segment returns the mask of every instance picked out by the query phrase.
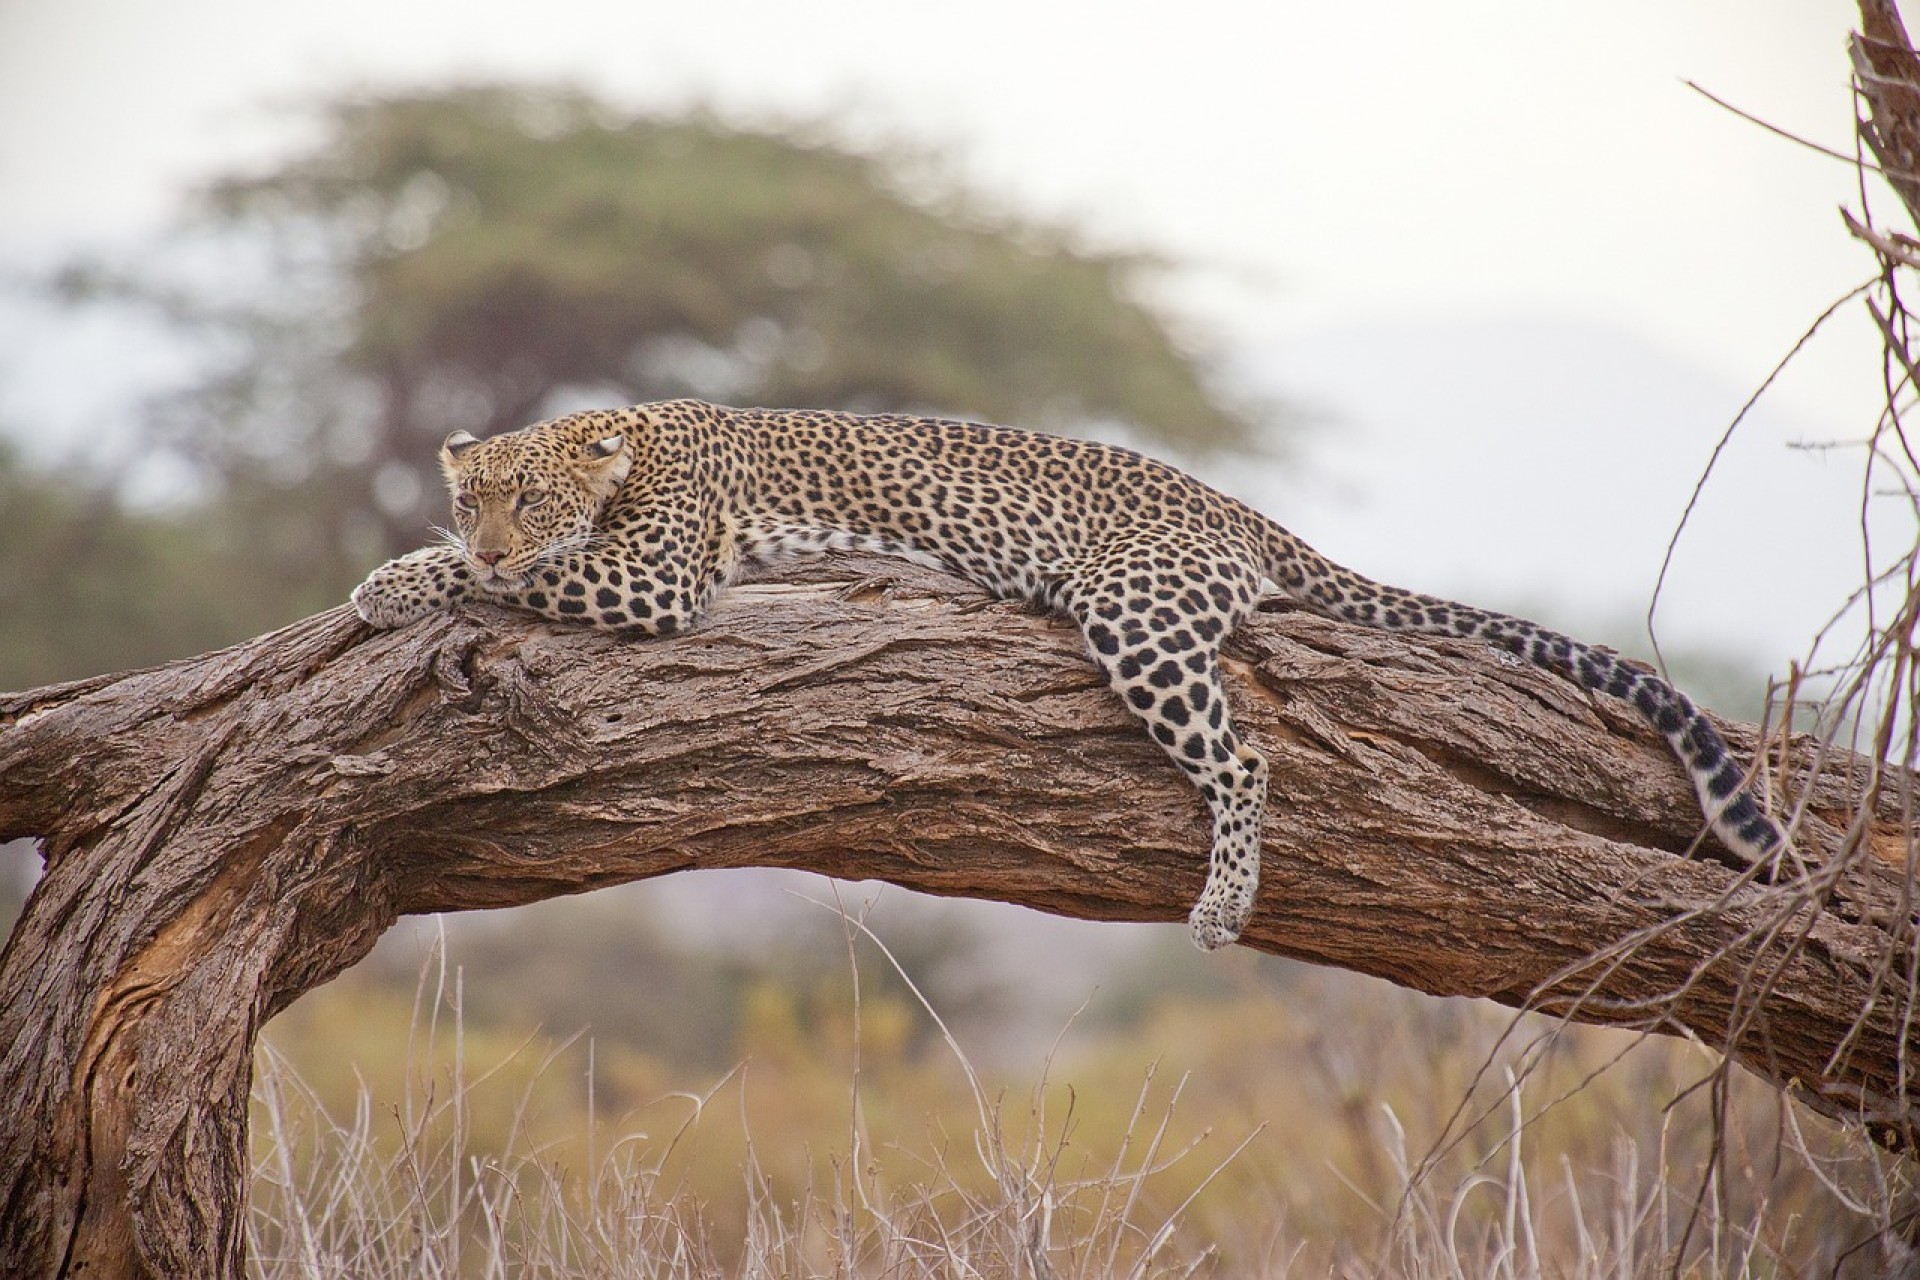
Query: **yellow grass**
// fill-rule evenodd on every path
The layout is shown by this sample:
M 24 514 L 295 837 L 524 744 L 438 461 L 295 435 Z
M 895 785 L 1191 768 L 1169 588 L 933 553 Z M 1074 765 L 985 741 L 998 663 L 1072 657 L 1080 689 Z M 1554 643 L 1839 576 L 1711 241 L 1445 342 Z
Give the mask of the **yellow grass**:
M 1894 1230 L 1914 1204 L 1906 1170 L 1854 1136 L 1782 1107 L 1771 1089 L 1736 1075 L 1728 1092 L 1723 1158 L 1709 1165 L 1715 1111 L 1708 1090 L 1680 1096 L 1714 1068 L 1712 1055 L 1674 1041 L 1524 1019 L 1476 1002 L 1438 1000 L 1319 970 L 1279 991 L 1256 983 L 1227 999 L 1165 998 L 1117 1029 L 1066 1028 L 1053 1051 L 1023 1067 L 987 1072 L 945 1027 L 934 1051 L 913 1051 L 906 1029 L 918 1012 L 896 996 L 860 995 L 859 978 L 827 1017 L 769 979 L 748 991 L 736 1066 L 699 1075 L 661 1055 L 540 1031 L 466 1026 L 458 971 L 434 964 L 417 995 L 350 981 L 303 1001 L 270 1028 L 258 1065 L 254 1112 L 253 1271 L 260 1276 L 1048 1276 L 1175 1275 L 1522 1277 L 1876 1275 L 1907 1258 Z

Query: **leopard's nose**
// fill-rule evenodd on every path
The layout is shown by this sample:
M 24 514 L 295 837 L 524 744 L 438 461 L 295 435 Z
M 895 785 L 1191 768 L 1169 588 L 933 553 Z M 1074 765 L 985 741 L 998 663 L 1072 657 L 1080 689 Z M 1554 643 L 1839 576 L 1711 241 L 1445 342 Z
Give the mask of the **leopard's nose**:
M 504 550 L 481 550 L 474 553 L 474 558 L 488 567 L 493 567 L 506 556 Z

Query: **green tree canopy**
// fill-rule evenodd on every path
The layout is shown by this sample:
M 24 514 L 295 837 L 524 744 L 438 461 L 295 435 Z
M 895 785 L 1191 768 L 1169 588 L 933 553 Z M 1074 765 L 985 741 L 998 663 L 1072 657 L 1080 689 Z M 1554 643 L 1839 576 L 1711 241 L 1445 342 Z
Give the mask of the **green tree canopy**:
M 441 509 L 432 448 L 449 431 L 497 432 L 570 408 L 691 394 L 738 403 L 934 412 L 1075 432 L 1106 425 L 1200 450 L 1254 443 L 1256 411 L 1227 401 L 1198 350 L 1142 294 L 1159 263 L 1148 255 L 1088 249 L 1070 232 L 993 213 L 938 179 L 925 157 L 863 153 L 799 130 L 740 130 L 702 113 L 672 118 L 625 115 L 580 92 L 493 85 L 342 100 L 321 108 L 317 143 L 266 172 L 211 183 L 193 204 L 186 241 L 221 264 L 217 288 L 202 266 L 168 294 L 178 317 L 212 325 L 224 340 L 211 376 L 168 406 L 169 435 L 280 533 L 275 540 L 343 585 L 377 557 L 412 546 Z
M 64 679 L 133 667 L 218 646 L 286 621 L 288 612 L 320 609 L 331 602 L 309 587 L 284 582 L 269 596 L 254 589 L 257 543 L 216 508 L 129 511 L 110 485 L 75 468 L 60 471 L 28 464 L 0 431 L 0 511 L 5 513 L 7 532 L 0 540 L 0 689 L 23 689 Z

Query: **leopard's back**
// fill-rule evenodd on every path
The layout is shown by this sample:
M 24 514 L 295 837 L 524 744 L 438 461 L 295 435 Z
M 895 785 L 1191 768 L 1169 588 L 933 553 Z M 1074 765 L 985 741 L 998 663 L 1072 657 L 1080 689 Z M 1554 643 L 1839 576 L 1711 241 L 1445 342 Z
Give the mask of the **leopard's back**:
M 1061 587 L 1086 566 L 1122 545 L 1168 545 L 1256 562 L 1262 517 L 1173 467 L 1116 445 L 1002 427 L 922 417 L 866 416 L 814 411 L 742 410 L 731 429 L 748 436 L 754 459 L 752 487 L 739 498 L 744 553 L 754 557 L 866 545 L 948 568 L 1002 595 L 1058 604 Z

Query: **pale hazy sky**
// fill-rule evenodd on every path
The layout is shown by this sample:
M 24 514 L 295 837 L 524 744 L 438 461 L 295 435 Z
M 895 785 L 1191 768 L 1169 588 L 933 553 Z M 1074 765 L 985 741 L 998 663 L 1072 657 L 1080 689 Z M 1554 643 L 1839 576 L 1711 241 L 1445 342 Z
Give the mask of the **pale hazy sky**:
M 297 118 L 265 109 L 345 88 L 497 76 L 567 78 L 636 107 L 708 102 L 744 117 L 836 116 L 857 135 L 934 144 L 995 199 L 1190 263 L 1173 296 L 1184 313 L 1325 414 L 1298 471 L 1226 477 L 1303 534 L 1377 575 L 1437 590 L 1483 589 L 1599 614 L 1643 606 L 1666 532 L 1727 417 L 1819 311 L 1873 268 L 1841 232 L 1837 207 L 1860 203 L 1852 171 L 1763 133 L 1683 87 L 1688 78 L 1782 126 L 1850 151 L 1852 109 L 1844 41 L 1855 11 L 1837 0 L 1448 1 L 1103 3 L 978 0 L 963 6 L 781 0 L 289 3 L 271 0 L 0 0 L 0 268 L 30 266 L 75 245 L 124 242 L 161 224 L 186 182 L 297 139 Z M 1718 525 L 1702 533 L 1676 623 L 1684 633 L 1784 658 L 1858 570 L 1846 468 L 1782 448 L 1793 439 L 1863 436 L 1871 423 L 1878 354 L 1855 309 L 1784 384 Z M 0 402 L 10 422 L 45 411 L 82 340 L 32 330 L 0 355 Z M 1623 434 L 1554 403 L 1601 391 Z M 1817 510 L 1769 545 L 1755 524 L 1810 505 Z M 1540 360 L 1575 380 L 1546 386 L 1509 372 Z M 1621 546 L 1621 504 L 1651 504 L 1630 546 Z M 1786 556 L 1793 586 L 1754 580 Z M 1645 467 L 1608 464 L 1630 442 Z
M 31 243 L 140 228 L 163 216 L 181 183 L 287 136 L 263 107 L 350 85 L 494 74 L 569 77 L 639 106 L 709 100 L 742 112 L 844 114 L 875 133 L 949 145 L 986 189 L 1242 278 L 1236 318 L 1285 327 L 1305 316 L 1393 309 L 1556 307 L 1622 321 L 1744 371 L 1864 266 L 1833 233 L 1835 205 L 1852 197 L 1850 173 L 1762 134 L 1682 87 L 1689 78 L 1782 125 L 1848 150 L 1851 114 L 1843 44 L 1853 7 L 1835 0 L 1655 0 L 1576 5 L 1525 0 L 1412 0 L 1364 5 L 1203 0 L 1179 5 L 982 0 L 955 8 L 873 0 L 801 5 L 784 0 L 544 0 L 540 3 L 338 0 L 325 6 L 238 0 L 4 0 L 0 15 L 0 237 Z

